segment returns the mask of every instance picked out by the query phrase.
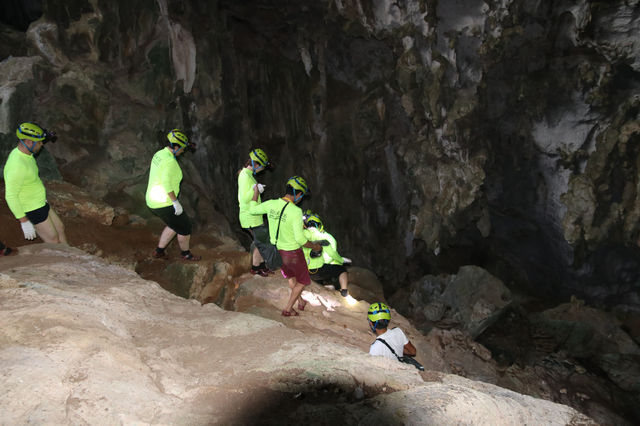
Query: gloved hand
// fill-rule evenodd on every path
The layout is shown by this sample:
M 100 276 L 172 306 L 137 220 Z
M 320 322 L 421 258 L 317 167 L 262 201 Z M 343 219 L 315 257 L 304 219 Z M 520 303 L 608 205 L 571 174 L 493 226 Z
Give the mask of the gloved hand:
M 258 183 L 256 184 L 254 184 L 252 188 L 255 188 L 257 186 L 259 193 L 261 194 L 263 193 L 266 186 L 267 185 L 265 185 Z
M 343 256 L 342 259 L 343 259 L 343 263 L 346 264 L 350 264 L 352 263 L 351 259 L 348 258 Z
M 176 200 L 172 202 L 173 204 L 175 215 L 178 216 L 182 214 L 183 212 L 183 208 L 178 200 Z
M 36 232 L 33 224 L 29 221 L 28 220 L 24 222 L 20 222 L 24 235 L 25 239 L 30 240 L 32 240 L 36 238 Z

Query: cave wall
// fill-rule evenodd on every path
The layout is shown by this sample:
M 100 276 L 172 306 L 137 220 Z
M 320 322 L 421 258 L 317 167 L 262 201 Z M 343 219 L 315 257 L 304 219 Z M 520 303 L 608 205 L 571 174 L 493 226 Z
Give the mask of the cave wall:
M 0 137 L 5 155 L 17 122 L 32 118 L 59 132 L 61 141 L 48 148 L 62 177 L 139 213 L 149 159 L 161 142 L 165 131 L 176 126 L 186 129 L 200 148 L 195 155 L 181 159 L 186 176 L 182 196 L 202 227 L 225 216 L 230 224 L 227 231 L 238 233 L 235 174 L 251 146 L 262 146 L 277 163 L 276 169 L 262 178 L 268 185 L 267 197 L 281 195 L 281 183 L 292 174 L 302 174 L 311 184 L 312 195 L 301 207 L 317 210 L 338 240 L 341 252 L 380 274 L 390 293 L 426 273 L 455 272 L 462 264 L 480 264 L 508 283 L 550 296 L 575 293 L 600 299 L 625 298 L 637 288 L 639 277 L 633 273 L 640 204 L 638 195 L 639 125 L 638 1 L 437 1 L 415 0 L 366 2 L 342 0 L 294 3 L 276 0 L 232 1 L 131 0 L 125 3 L 98 0 L 42 1 L 43 16 L 24 33 L 2 26 Z

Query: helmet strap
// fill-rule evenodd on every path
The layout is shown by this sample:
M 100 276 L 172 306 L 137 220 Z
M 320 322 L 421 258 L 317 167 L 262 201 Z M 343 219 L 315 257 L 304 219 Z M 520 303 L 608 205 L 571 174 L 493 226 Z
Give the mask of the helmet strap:
M 31 148 L 24 143 L 24 140 L 20 139 L 20 141 L 27 150 L 33 154 L 35 154 L 33 150 L 33 146 L 34 148 L 36 144 L 36 142 L 32 141 L 30 141 L 34 143 L 33 144 Z
M 177 158 L 178 154 L 186 147 L 178 145 L 180 147 L 176 150 L 174 150 L 174 145 L 171 141 L 170 144 L 174 157 L 175 158 Z
M 374 324 L 374 322 L 369 321 L 370 327 L 373 333 L 376 333 L 376 327 L 378 322 L 377 320 Z
M 296 195 L 296 191 L 294 187 L 294 203 L 297 203 L 303 198 L 304 194 L 303 192 L 300 192 L 299 195 Z

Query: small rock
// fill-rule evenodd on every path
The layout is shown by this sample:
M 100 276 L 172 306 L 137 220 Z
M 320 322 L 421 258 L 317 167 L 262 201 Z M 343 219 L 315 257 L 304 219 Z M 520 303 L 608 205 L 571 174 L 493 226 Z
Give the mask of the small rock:
M 360 400 L 364 399 L 364 392 L 362 388 L 360 387 L 356 387 L 353 393 L 353 395 L 356 400 Z

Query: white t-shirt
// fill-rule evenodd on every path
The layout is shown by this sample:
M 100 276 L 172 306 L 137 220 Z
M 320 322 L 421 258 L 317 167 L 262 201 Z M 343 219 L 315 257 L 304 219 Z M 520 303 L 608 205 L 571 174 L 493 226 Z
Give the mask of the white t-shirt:
M 386 341 L 387 344 L 393 348 L 399 358 L 403 356 L 404 347 L 409 341 L 403 332 L 400 328 L 393 328 L 382 334 L 377 337 Z M 376 340 L 371 346 L 370 349 L 369 354 L 375 356 L 383 356 L 393 360 L 397 360 L 397 358 L 384 343 Z

